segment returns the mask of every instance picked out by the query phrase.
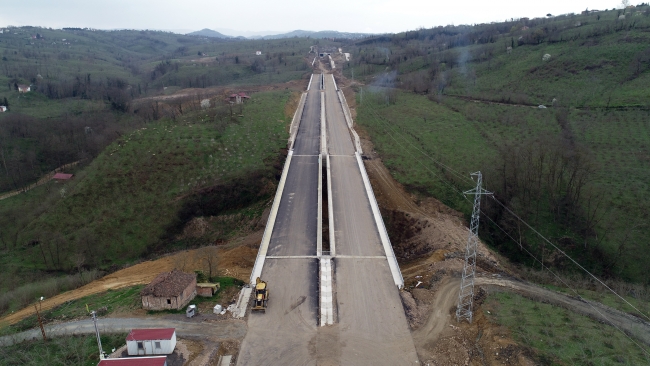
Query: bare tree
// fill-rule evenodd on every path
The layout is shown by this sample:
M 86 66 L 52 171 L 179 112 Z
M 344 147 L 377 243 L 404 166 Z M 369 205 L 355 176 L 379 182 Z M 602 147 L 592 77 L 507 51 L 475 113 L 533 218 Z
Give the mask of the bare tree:
M 201 249 L 201 258 L 207 267 L 208 273 L 209 278 L 212 278 L 214 273 L 216 276 L 217 270 L 218 254 L 218 250 L 216 246 L 209 246 Z

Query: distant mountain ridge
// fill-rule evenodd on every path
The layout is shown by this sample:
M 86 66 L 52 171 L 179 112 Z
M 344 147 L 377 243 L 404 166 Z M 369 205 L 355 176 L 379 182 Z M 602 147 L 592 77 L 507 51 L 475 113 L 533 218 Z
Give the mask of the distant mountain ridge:
M 261 36 L 241 37 L 243 36 L 235 37 L 231 36 L 206 28 L 196 32 L 187 33 L 187 35 L 192 35 L 217 38 L 237 38 L 260 39 L 275 39 L 299 37 L 324 38 L 339 38 L 354 39 L 374 35 L 369 33 L 360 33 L 340 32 L 332 30 L 318 31 L 295 30 L 290 32 L 271 35 Z
M 351 39 L 362 38 L 367 36 L 374 35 L 369 33 L 360 33 L 340 32 L 332 30 L 318 31 L 295 30 L 290 32 L 281 34 L 264 36 L 265 37 L 255 37 L 261 39 L 272 39 L 287 38 L 300 37 L 323 38 L 344 38 Z
M 185 34 L 187 35 L 194 36 L 192 35 L 199 36 L 209 37 L 218 38 L 237 38 L 235 37 L 229 36 L 210 29 L 204 28 L 205 29 Z

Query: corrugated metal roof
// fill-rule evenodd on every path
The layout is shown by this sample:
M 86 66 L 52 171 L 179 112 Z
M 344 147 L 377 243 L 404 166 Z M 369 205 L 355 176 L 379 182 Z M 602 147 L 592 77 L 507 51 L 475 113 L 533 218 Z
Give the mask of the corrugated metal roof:
M 170 340 L 175 331 L 175 328 L 157 328 L 155 329 L 133 329 L 129 334 L 126 339 L 128 341 L 159 340 Z
M 126 358 L 106 359 L 99 362 L 98 366 L 161 366 L 165 365 L 166 359 L 165 355 L 160 357 L 140 357 Z

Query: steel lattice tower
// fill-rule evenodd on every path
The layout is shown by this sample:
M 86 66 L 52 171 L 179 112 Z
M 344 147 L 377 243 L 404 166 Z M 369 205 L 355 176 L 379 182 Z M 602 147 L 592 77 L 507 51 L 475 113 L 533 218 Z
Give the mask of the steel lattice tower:
M 458 322 L 466 318 L 470 324 L 472 321 L 472 312 L 474 292 L 474 281 L 476 268 L 476 264 L 478 237 L 478 233 L 480 210 L 480 203 L 481 195 L 492 194 L 482 189 L 482 175 L 480 171 L 470 175 L 477 177 L 477 185 L 475 189 L 463 193 L 467 194 L 474 195 L 473 213 L 471 219 L 469 234 L 465 255 L 465 261 L 462 276 L 456 315 Z

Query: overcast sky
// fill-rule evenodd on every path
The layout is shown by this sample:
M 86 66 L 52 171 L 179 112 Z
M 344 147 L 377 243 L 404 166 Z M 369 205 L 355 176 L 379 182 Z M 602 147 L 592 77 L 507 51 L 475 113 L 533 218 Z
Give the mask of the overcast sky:
M 549 13 L 553 14 L 576 13 L 586 9 L 611 9 L 620 5 L 620 0 L 548 0 L 544 1 L 476 0 L 447 1 L 431 0 L 331 0 L 326 1 L 288 0 L 273 1 L 267 0 L 31 0 L 3 0 L 0 9 L 0 27 L 10 25 L 21 26 L 30 25 L 56 28 L 67 27 L 87 27 L 103 29 L 152 29 L 188 31 L 206 28 L 217 29 L 231 29 L 239 31 L 289 31 L 297 29 L 310 30 L 331 30 L 374 33 L 397 32 L 441 25 L 483 23 L 521 17 L 542 17 Z M 630 1 L 634 5 L 640 1 Z

